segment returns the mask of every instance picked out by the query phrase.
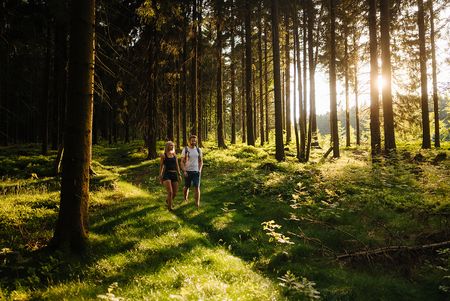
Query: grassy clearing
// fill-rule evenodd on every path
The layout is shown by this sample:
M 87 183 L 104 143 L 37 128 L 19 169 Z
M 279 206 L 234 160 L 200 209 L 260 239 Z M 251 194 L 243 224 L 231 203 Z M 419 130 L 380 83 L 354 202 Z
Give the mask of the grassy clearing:
M 183 204 L 179 194 L 173 214 L 164 210 L 164 189 L 157 183 L 158 160 L 147 160 L 140 143 L 110 147 L 95 146 L 93 167 L 97 174 L 91 181 L 90 223 L 90 253 L 84 258 L 74 258 L 62 253 L 47 254 L 40 250 L 51 236 L 59 201 L 59 179 L 35 171 L 51 168 L 52 156 L 41 158 L 31 145 L 23 149 L 21 157 L 12 157 L 19 150 L 1 149 L 0 160 L 6 175 L 3 179 L 0 215 L 0 259 L 0 298 L 20 300 L 37 299 L 60 300 L 65 299 L 178 300 L 307 300 L 319 296 L 326 300 L 448 300 L 449 249 L 399 253 L 348 260 L 336 260 L 336 255 L 394 245 L 418 245 L 449 240 L 450 191 L 449 144 L 440 150 L 418 151 L 416 145 L 401 145 L 396 157 L 372 163 L 365 148 L 346 148 L 341 159 L 320 161 L 320 151 L 315 152 L 311 164 L 298 164 L 289 150 L 286 162 L 278 163 L 272 159 L 273 145 L 260 148 L 239 145 L 220 150 L 209 144 L 204 150 L 205 160 L 202 183 L 202 206 L 197 211 L 192 201 Z M 447 157 L 437 161 L 438 153 L 445 153 Z M 17 167 L 27 161 L 28 170 Z

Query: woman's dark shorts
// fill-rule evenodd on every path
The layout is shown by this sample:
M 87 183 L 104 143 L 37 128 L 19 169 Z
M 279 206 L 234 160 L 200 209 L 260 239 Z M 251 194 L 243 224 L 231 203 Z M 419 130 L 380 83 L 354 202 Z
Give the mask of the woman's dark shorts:
M 187 171 L 187 177 L 185 177 L 185 187 L 188 188 L 191 186 L 198 187 L 200 186 L 200 173 L 196 171 Z
M 172 182 L 178 182 L 177 172 L 166 171 L 165 173 L 164 171 L 163 177 L 163 181 L 170 180 Z

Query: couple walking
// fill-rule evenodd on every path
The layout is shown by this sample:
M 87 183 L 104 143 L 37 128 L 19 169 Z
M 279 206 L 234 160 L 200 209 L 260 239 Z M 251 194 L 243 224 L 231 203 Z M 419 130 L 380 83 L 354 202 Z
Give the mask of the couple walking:
M 169 210 L 173 210 L 173 202 L 178 190 L 178 181 L 181 181 L 181 176 L 184 175 L 184 187 L 183 189 L 184 201 L 188 201 L 189 190 L 192 185 L 194 188 L 194 196 L 197 209 L 200 205 L 200 181 L 203 164 L 202 151 L 197 145 L 197 136 L 191 135 L 189 138 L 189 145 L 183 148 L 179 165 L 175 151 L 175 144 L 171 141 L 167 141 L 164 152 L 160 158 L 160 170 L 159 175 L 160 183 L 166 187 L 167 193 L 166 203 Z M 180 165 L 181 167 L 182 173 L 180 170 Z

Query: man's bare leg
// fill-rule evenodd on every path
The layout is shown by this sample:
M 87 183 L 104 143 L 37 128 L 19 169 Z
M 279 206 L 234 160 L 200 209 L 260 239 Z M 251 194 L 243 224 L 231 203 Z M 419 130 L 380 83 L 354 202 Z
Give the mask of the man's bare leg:
M 194 191 L 195 203 L 197 207 L 197 209 L 200 205 L 200 187 L 194 187 L 195 190 Z
M 188 201 L 189 192 L 189 188 L 185 187 L 183 189 L 184 201 Z

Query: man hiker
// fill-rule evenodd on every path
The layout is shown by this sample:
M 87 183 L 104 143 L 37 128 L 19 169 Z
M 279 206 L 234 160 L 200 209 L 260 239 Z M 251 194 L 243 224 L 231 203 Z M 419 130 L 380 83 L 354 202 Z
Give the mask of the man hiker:
M 189 146 L 184 147 L 181 154 L 181 167 L 183 171 L 185 180 L 185 184 L 183 189 L 184 195 L 184 200 L 187 201 L 191 184 L 194 188 L 194 193 L 195 203 L 198 209 L 200 205 L 200 183 L 201 175 L 203 164 L 202 153 L 201 149 L 197 145 L 197 136 L 192 134 L 189 138 Z

